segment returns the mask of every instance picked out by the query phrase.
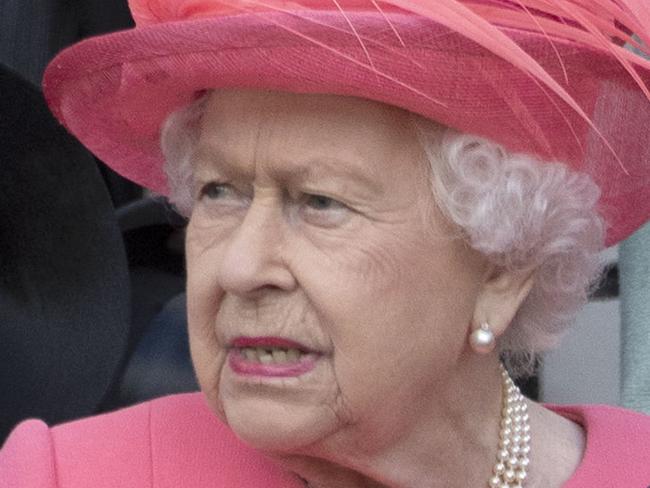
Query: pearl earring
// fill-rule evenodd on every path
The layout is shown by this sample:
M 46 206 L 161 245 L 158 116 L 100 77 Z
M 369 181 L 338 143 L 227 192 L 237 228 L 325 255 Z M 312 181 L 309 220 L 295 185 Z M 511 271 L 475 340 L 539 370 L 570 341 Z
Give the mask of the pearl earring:
M 491 330 L 489 324 L 486 322 L 482 322 L 479 328 L 475 330 L 470 334 L 469 341 L 471 346 L 474 351 L 480 354 L 486 354 L 492 351 L 495 347 L 496 343 L 494 334 Z

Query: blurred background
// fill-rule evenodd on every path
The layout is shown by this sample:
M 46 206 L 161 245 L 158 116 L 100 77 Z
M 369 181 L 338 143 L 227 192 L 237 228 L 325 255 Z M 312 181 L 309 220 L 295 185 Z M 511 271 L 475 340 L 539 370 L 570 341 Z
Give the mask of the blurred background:
M 86 37 L 132 26 L 125 0 L 1 0 L 0 9 L 0 444 L 18 421 L 37 416 L 51 424 L 109 410 L 170 393 L 197 389 L 189 360 L 186 331 L 183 246 L 184 222 L 162 198 L 150 195 L 114 173 L 73 140 L 48 114 L 39 87 L 44 67 L 59 50 Z M 522 385 L 529 397 L 551 403 L 605 403 L 650 411 L 650 228 L 648 224 L 628 241 L 602 254 L 608 270 L 590 302 L 558 349 L 539 358 L 538 374 Z

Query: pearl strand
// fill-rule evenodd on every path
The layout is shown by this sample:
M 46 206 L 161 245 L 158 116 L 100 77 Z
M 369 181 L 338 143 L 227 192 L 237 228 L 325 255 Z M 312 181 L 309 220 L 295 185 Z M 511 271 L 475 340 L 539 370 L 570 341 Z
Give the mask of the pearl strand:
M 503 366 L 501 364 L 501 370 L 503 385 L 503 395 L 500 430 L 497 460 L 493 470 L 493 475 L 488 482 L 489 488 L 522 488 L 527 475 L 527 469 L 529 464 L 530 442 L 531 438 L 529 421 L 528 408 L 524 398 L 519 389 L 514 383 Z
M 527 469 L 529 464 L 530 444 L 531 439 L 528 409 L 525 399 L 506 371 L 505 367 L 501 364 L 502 383 L 503 393 L 499 440 L 499 446 L 497 454 L 497 460 L 493 469 L 493 475 L 488 482 L 489 488 L 523 488 L 527 475 Z M 310 488 L 308 481 L 304 480 L 306 488 Z

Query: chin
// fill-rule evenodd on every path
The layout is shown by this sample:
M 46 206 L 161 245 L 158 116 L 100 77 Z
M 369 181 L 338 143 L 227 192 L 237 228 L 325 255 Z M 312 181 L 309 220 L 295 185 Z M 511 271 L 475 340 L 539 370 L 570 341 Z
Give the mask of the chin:
M 324 405 L 297 405 L 290 402 L 266 398 L 223 398 L 222 403 L 225 413 L 227 423 L 237 436 L 254 448 L 270 453 L 282 453 L 297 452 L 304 448 L 324 439 L 336 431 L 338 427 L 338 422 L 332 410 Z

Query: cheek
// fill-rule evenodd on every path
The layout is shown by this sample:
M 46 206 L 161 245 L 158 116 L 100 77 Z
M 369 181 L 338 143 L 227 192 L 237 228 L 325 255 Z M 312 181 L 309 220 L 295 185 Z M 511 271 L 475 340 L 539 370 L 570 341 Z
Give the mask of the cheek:
M 315 304 L 325 315 L 325 321 L 335 327 L 338 322 L 359 321 L 353 329 L 346 331 L 345 335 L 356 330 L 368 332 L 372 322 L 378 322 L 381 317 L 391 318 L 395 333 L 404 333 L 409 326 L 420 317 L 462 311 L 470 308 L 472 291 L 463 278 L 459 259 L 450 250 L 451 246 L 447 241 L 436 245 L 406 228 L 386 232 L 382 229 L 360 233 L 353 239 L 344 239 L 319 247 L 304 242 L 292 245 L 288 254 L 291 258 L 290 264 L 301 286 Z
M 469 273 L 463 270 L 462 260 L 456 251 L 455 244 L 448 241 L 436 243 L 405 231 L 390 233 L 389 238 L 378 239 L 366 234 L 329 252 L 322 250 L 309 261 L 306 249 L 294 248 L 294 256 L 302 258 L 304 275 L 298 278 L 316 309 L 322 314 L 321 321 L 331 339 L 335 353 L 335 370 L 340 389 L 353 409 L 364 408 L 361 403 L 376 401 L 377 396 L 404 397 L 409 389 L 420 389 L 443 374 L 461 354 L 476 295 L 476 288 Z
M 205 393 L 209 403 L 219 415 L 223 415 L 223 410 L 218 402 L 219 394 L 219 378 L 225 359 L 225 350 L 219 342 L 215 327 L 215 318 L 222 299 L 222 293 L 217 284 L 214 266 L 209 265 L 214 262 L 216 251 L 205 244 L 205 238 L 200 235 L 190 226 L 188 230 L 186 244 L 187 276 L 187 302 L 189 339 L 192 361 L 201 390 Z

